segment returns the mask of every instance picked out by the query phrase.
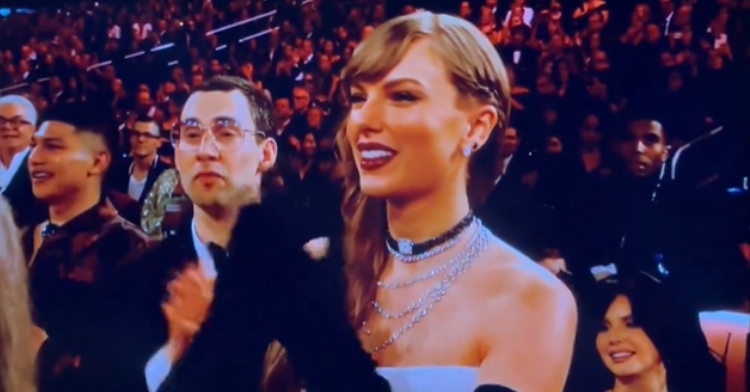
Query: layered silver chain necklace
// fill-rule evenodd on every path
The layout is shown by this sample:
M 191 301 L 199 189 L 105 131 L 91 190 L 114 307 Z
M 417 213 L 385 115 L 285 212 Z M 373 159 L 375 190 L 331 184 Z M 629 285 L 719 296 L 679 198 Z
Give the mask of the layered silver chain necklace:
M 436 304 L 442 300 L 457 279 L 466 273 L 469 268 L 478 258 L 488 245 L 491 234 L 478 219 L 470 227 L 477 227 L 465 248 L 455 257 L 444 264 L 423 275 L 406 281 L 391 283 L 377 282 L 378 287 L 385 289 L 397 289 L 404 288 L 440 275 L 447 271 L 444 277 L 429 290 L 427 294 L 410 304 L 407 308 L 400 311 L 387 311 L 375 300 L 371 304 L 376 313 L 381 317 L 387 320 L 402 319 L 412 315 L 408 322 L 393 333 L 383 342 L 373 347 L 373 351 L 379 351 L 391 345 L 424 318 Z M 371 330 L 367 327 L 367 323 L 363 321 L 362 330 L 368 336 L 372 335 Z

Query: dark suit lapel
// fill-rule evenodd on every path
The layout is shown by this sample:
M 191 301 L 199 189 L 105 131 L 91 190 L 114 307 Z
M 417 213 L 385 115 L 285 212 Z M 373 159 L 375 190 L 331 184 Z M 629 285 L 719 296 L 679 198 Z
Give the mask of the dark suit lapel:
M 21 164 L 18 168 L 10 182 L 8 183 L 7 187 L 2 190 L 4 195 L 8 190 L 19 187 L 31 188 L 30 175 L 28 169 L 28 153 L 27 152 Z

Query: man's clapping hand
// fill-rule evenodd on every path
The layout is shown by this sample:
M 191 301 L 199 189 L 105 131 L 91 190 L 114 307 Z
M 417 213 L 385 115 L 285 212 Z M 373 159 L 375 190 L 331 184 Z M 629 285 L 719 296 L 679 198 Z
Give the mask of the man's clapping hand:
M 168 285 L 169 300 L 161 306 L 169 326 L 169 341 L 167 346 L 170 358 L 174 362 L 178 360 L 190 344 L 203 323 L 206 319 L 213 300 L 214 281 L 207 278 L 201 268 L 197 266 L 190 266 Z

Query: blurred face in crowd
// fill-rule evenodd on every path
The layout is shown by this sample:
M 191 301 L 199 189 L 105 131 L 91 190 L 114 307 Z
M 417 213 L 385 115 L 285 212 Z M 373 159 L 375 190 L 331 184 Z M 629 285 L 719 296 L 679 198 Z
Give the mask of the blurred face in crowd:
M 630 174 L 637 177 L 648 177 L 657 173 L 661 166 L 666 161 L 668 154 L 668 149 L 664 132 L 660 123 L 656 121 L 646 120 L 638 120 L 630 123 L 624 135 L 617 141 L 616 150 L 617 154 L 625 163 Z
M 62 90 L 63 86 L 61 79 L 59 77 L 55 76 L 50 79 L 50 86 L 53 91 L 57 91 Z
M 661 30 L 658 25 L 654 24 L 649 24 L 646 29 L 646 36 L 649 43 L 654 44 L 658 43 L 661 39 L 662 37 Z
M 254 68 L 252 64 L 253 63 L 247 63 L 243 64 L 241 69 L 241 73 L 243 77 L 249 80 L 252 80 L 254 75 Z
M 537 91 L 540 95 L 550 95 L 555 94 L 556 90 L 554 83 L 551 78 L 547 75 L 540 75 L 537 79 L 536 83 L 536 87 Z
M 180 113 L 181 109 L 178 103 L 174 101 L 170 100 L 168 106 L 168 114 L 171 116 L 178 116 Z
M 660 7 L 663 15 L 668 15 L 672 12 L 674 11 L 674 6 L 672 2 L 672 0 L 660 0 Z
M 682 89 L 683 85 L 683 79 L 682 75 L 678 72 L 674 72 L 669 75 L 668 84 L 668 89 L 671 91 L 679 91 Z
M 683 46 L 688 47 L 693 43 L 693 32 L 691 28 L 690 27 L 686 27 L 682 29 L 682 34 L 680 38 L 680 42 L 681 42 Z
M 118 93 L 122 91 L 123 89 L 122 81 L 119 79 L 115 79 L 112 83 L 112 90 L 114 93 Z
M 294 110 L 298 112 L 302 112 L 308 109 L 310 102 L 310 95 L 308 91 L 304 89 L 299 88 L 295 88 L 293 91 Z
M 650 10 L 648 5 L 644 4 L 638 4 L 634 10 L 634 14 L 633 15 L 634 19 L 637 19 L 643 22 L 650 20 Z
M 323 119 L 323 111 L 318 108 L 313 108 L 307 112 L 307 121 L 309 126 L 313 128 L 319 129 L 321 127 Z
M 601 141 L 602 137 L 599 128 L 599 118 L 593 114 L 589 114 L 584 120 L 580 130 L 580 135 L 579 135 L 582 146 L 598 146 Z
M 558 120 L 558 114 L 556 109 L 552 108 L 548 108 L 544 110 L 542 114 L 543 120 L 545 124 L 551 125 L 555 124 Z
M 338 28 L 338 37 L 341 41 L 345 41 L 348 40 L 348 30 L 343 26 L 342 26 Z
M 501 141 L 501 146 L 500 153 L 501 157 L 506 158 L 516 153 L 520 144 L 519 136 L 517 130 L 514 128 L 510 127 L 506 128 Z
M 605 315 L 602 331 L 598 333 L 596 340 L 597 349 L 603 362 L 613 375 L 619 378 L 639 376 L 663 366 L 659 353 L 651 340 L 644 330 L 636 324 L 633 318 L 631 304 L 627 296 L 619 295 L 611 304 Z
M 306 157 L 310 158 L 315 155 L 317 145 L 315 137 L 311 132 L 305 135 L 303 142 L 302 150 Z
M 29 146 L 33 136 L 36 119 L 36 113 L 31 105 L 24 105 L 13 103 L 0 103 L 0 148 L 13 151 L 21 151 Z
M 350 90 L 351 109 L 346 124 L 346 136 L 353 149 L 354 159 L 359 172 L 360 186 L 364 194 L 375 197 L 396 198 L 432 191 L 443 186 L 455 187 L 456 180 L 465 174 L 467 158 L 460 152 L 474 129 L 493 129 L 497 117 L 488 118 L 488 108 L 460 98 L 459 92 L 449 77 L 449 72 L 442 58 L 432 49 L 430 39 L 426 38 L 413 42 L 402 58 L 382 79 L 369 83 L 355 83 Z
M 138 93 L 137 100 L 139 105 L 143 107 L 147 107 L 151 105 L 151 100 L 150 93 L 147 91 L 141 91 Z
M 248 99 L 238 89 L 230 92 L 214 91 L 193 93 L 186 102 L 181 115 L 180 140 L 175 143 L 175 164 L 180 176 L 181 184 L 194 204 L 205 209 L 239 206 L 249 203 L 258 192 L 261 173 L 272 166 L 276 158 L 276 146 L 272 139 L 259 140 L 256 136 L 257 129 Z
M 211 71 L 213 75 L 219 75 L 223 74 L 223 69 L 221 65 L 218 60 L 212 60 L 211 63 Z
M 277 114 L 281 119 L 285 121 L 291 117 L 293 113 L 289 100 L 285 98 L 280 99 L 276 100 L 276 110 Z
M 597 13 L 593 13 L 589 18 L 588 25 L 588 29 L 592 32 L 599 32 L 603 30 L 604 24 L 601 14 Z
M 204 83 L 204 79 L 202 75 L 200 74 L 194 74 L 192 77 L 192 87 L 195 88 L 199 87 Z
M 467 1 L 463 1 L 460 6 L 459 13 L 459 14 L 462 18 L 469 19 L 471 18 L 472 12 L 471 6 L 469 2 Z
M 170 96 L 176 92 L 176 88 L 175 84 L 171 82 L 168 82 L 164 84 L 163 91 L 167 96 Z
M 592 55 L 591 62 L 591 66 L 593 70 L 597 72 L 602 72 L 610 70 L 610 66 L 606 52 L 602 51 L 597 51 Z
M 158 126 L 153 122 L 136 122 L 130 132 L 130 142 L 133 156 L 143 158 L 153 156 L 159 148 L 161 143 Z
M 42 124 L 34 136 L 32 147 L 28 162 L 34 196 L 46 203 L 69 199 L 78 195 L 95 181 L 99 183 L 111 161 L 111 157 L 101 137 L 87 132 L 78 132 L 71 124 L 55 121 L 50 121 Z
M 660 57 L 662 66 L 665 68 L 670 68 L 674 66 L 676 64 L 674 56 L 669 52 L 663 52 Z
M 481 11 L 480 22 L 481 25 L 485 25 L 489 26 L 493 24 L 493 20 L 494 16 L 493 16 L 491 8 L 485 7 L 483 7 Z
M 303 41 L 302 46 L 302 52 L 305 57 L 312 55 L 314 53 L 314 49 L 312 41 L 308 39 L 307 39 Z
M 551 155 L 555 155 L 563 153 L 563 146 L 562 142 L 559 137 L 555 136 L 549 136 L 546 141 L 546 150 L 547 154 Z
M 330 57 L 327 55 L 323 55 L 319 56 L 319 66 L 320 70 L 324 73 L 330 73 L 332 68 L 331 65 Z

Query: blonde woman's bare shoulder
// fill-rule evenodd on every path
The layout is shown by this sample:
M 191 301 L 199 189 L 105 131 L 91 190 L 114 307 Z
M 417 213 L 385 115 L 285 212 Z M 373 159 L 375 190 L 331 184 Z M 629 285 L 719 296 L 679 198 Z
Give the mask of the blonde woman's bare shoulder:
M 478 266 L 477 276 L 481 276 L 481 286 L 488 298 L 500 297 L 517 301 L 531 301 L 541 306 L 554 304 L 575 308 L 575 302 L 571 292 L 563 282 L 543 267 L 498 238 L 493 237 Z

